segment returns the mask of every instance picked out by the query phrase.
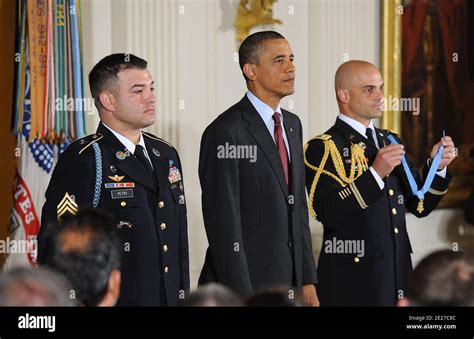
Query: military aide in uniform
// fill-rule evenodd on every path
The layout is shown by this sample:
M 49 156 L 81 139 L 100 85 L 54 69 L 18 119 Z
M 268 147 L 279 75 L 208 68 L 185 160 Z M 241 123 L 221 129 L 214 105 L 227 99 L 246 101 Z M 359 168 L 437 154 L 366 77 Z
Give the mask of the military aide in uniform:
M 102 59 L 92 70 L 89 76 L 91 91 L 97 105 L 101 121 L 96 133 L 73 142 L 60 157 L 46 192 L 46 202 L 42 211 L 42 226 L 39 236 L 39 262 L 43 252 L 48 250 L 44 229 L 66 213 L 76 213 L 79 207 L 91 206 L 106 210 L 116 218 L 118 233 L 123 237 L 123 248 L 121 274 L 121 287 L 118 305 L 160 306 L 175 305 L 189 287 L 189 266 L 186 210 L 181 165 L 177 151 L 167 142 L 140 130 L 153 124 L 155 120 L 155 107 L 154 82 L 147 68 L 147 62 L 135 56 L 126 54 L 113 54 Z
M 451 178 L 445 167 L 455 158 L 455 149 L 452 139 L 447 136 L 434 146 L 423 174 L 424 181 L 408 163 L 401 165 L 404 149 L 399 139 L 390 135 L 388 131 L 374 128 L 372 119 L 381 117 L 383 92 L 383 82 L 380 72 L 370 63 L 359 61 L 350 61 L 340 66 L 336 74 L 336 91 L 340 114 L 335 124 L 325 134 L 310 140 L 305 149 L 306 179 L 311 213 L 323 223 L 324 233 L 318 268 L 318 294 L 322 306 L 382 306 L 395 305 L 396 299 L 403 297 L 409 275 L 412 269 L 410 254 L 412 251 L 406 228 L 405 215 L 406 209 L 418 217 L 427 216 L 436 206 L 446 192 Z M 428 182 L 424 190 L 420 190 L 424 182 Z M 420 191 L 415 195 L 411 186 Z M 413 179 L 410 186 L 409 177 Z M 427 176 L 431 164 L 432 169 Z

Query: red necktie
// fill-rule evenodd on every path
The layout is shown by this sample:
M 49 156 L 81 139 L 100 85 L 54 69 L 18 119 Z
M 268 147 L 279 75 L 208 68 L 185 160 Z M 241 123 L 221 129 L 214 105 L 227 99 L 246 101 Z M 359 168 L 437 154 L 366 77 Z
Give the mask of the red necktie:
M 274 137 L 277 148 L 283 167 L 285 175 L 286 184 L 288 185 L 289 172 L 288 165 L 289 161 L 288 159 L 288 155 L 286 147 L 283 136 L 283 132 L 281 122 L 280 116 L 278 112 L 274 112 L 273 118 L 275 123 L 274 133 Z

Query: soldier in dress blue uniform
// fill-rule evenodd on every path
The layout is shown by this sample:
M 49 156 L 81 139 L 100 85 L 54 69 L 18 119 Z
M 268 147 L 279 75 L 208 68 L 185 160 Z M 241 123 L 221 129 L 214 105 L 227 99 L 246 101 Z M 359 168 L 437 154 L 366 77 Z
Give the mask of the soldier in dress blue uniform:
M 442 144 L 444 148 L 436 158 L 440 160 L 438 166 L 432 170 L 434 177 L 422 199 L 413 195 L 407 174 L 401 164 L 405 152 L 400 140 L 395 136 L 396 144 L 391 144 L 388 131 L 374 128 L 372 120 L 382 115 L 383 79 L 376 67 L 369 63 L 361 61 L 351 61 L 341 65 L 336 73 L 336 92 L 340 113 L 334 126 L 325 133 L 310 140 L 305 148 L 306 182 L 311 214 L 322 222 L 324 230 L 323 241 L 318 268 L 318 294 L 322 306 L 395 306 L 397 298 L 403 297 L 412 266 L 410 254 L 412 250 L 406 228 L 405 215 L 406 209 L 418 217 L 424 217 L 433 210 L 446 192 L 451 177 L 446 168 L 455 157 L 454 143 L 449 136 L 444 137 L 433 148 L 426 167 L 423 172 L 423 178 L 427 177 L 429 166 Z M 408 164 L 409 170 L 419 188 L 423 186 L 422 177 Z
M 123 240 L 121 288 L 118 305 L 157 306 L 175 305 L 189 287 L 189 264 L 186 208 L 181 164 L 177 151 L 168 142 L 140 130 L 153 124 L 155 120 L 155 107 L 154 82 L 148 70 L 146 61 L 130 54 L 113 54 L 102 59 L 92 70 L 89 76 L 90 86 L 101 120 L 96 133 L 73 142 L 60 157 L 46 192 L 46 202 L 42 211 L 42 225 L 39 235 L 39 259 L 48 248 L 44 230 L 66 213 L 76 213 L 80 207 L 91 206 L 110 212 L 116 219 L 117 229 Z

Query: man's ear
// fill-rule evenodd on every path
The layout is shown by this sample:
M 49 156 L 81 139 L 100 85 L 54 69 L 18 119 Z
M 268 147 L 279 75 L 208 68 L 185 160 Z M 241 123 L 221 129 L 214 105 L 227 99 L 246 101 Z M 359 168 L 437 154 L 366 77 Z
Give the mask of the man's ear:
M 350 96 L 349 91 L 345 89 L 338 89 L 336 93 L 337 93 L 337 97 L 340 102 L 346 104 L 349 102 Z
M 248 63 L 243 66 L 243 72 L 247 78 L 247 79 L 252 80 L 252 81 L 257 79 L 257 75 L 255 71 L 254 72 L 254 67 L 255 65 Z
M 113 94 L 107 91 L 103 91 L 99 94 L 99 98 L 100 103 L 105 110 L 109 111 L 113 111 L 114 109 L 114 101 Z
M 118 299 L 120 292 L 121 278 L 121 274 L 120 270 L 114 269 L 111 273 L 109 277 L 108 287 L 106 293 L 104 297 L 100 303 L 99 306 L 114 306 L 116 303 Z

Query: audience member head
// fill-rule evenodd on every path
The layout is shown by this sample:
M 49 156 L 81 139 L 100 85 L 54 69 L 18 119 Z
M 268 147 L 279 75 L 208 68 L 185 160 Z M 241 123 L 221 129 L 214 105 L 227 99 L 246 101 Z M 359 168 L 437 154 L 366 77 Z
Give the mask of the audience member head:
M 211 283 L 200 287 L 189 295 L 181 304 L 183 306 L 243 306 L 243 302 L 238 295 L 228 288 L 222 285 L 215 283 Z
M 398 306 L 474 306 L 474 255 L 462 252 L 456 252 L 449 250 L 441 250 L 430 254 L 426 257 L 418 264 L 410 277 L 405 297 L 398 302 Z
M 11 271 L 3 273 L 0 277 L 0 306 L 76 306 L 77 304 L 75 299 L 70 298 L 70 294 L 72 289 L 68 281 L 59 273 L 47 268 L 30 268 L 23 267 L 16 268 Z
M 116 233 L 116 226 L 109 215 L 99 210 L 91 209 L 79 210 L 78 215 L 67 215 L 56 225 L 50 227 L 45 235 L 46 246 L 43 253 L 38 259 L 40 265 L 48 266 L 62 273 L 71 283 L 77 299 L 83 306 L 113 306 L 117 301 L 120 289 L 120 269 L 121 255 L 120 242 Z

